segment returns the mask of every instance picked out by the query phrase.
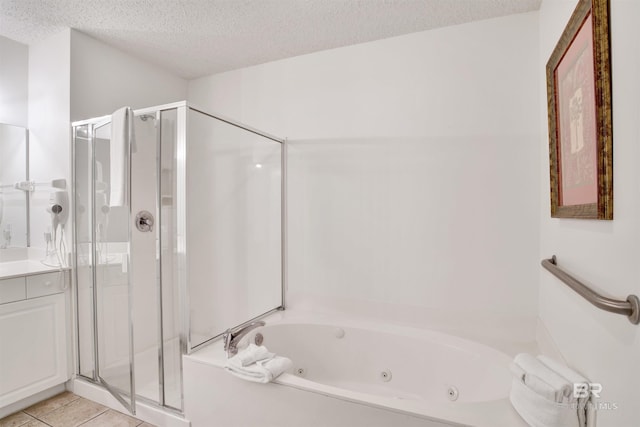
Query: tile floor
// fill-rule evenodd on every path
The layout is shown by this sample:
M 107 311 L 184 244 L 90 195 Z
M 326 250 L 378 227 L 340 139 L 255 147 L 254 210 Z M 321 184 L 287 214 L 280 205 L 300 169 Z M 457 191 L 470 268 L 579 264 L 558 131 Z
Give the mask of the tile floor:
M 64 392 L 0 420 L 0 427 L 75 427 L 79 426 L 86 427 L 153 427 L 152 425 L 99 404 L 81 397 L 69 392 Z

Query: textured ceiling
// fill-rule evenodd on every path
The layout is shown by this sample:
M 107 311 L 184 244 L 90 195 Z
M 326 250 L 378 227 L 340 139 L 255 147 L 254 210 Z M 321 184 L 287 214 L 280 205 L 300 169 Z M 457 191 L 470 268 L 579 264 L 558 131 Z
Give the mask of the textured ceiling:
M 193 78 L 308 53 L 440 27 L 535 10 L 539 8 L 541 0 L 0 0 L 0 35 L 29 45 L 69 26 L 113 46 L 158 65 L 184 78 Z

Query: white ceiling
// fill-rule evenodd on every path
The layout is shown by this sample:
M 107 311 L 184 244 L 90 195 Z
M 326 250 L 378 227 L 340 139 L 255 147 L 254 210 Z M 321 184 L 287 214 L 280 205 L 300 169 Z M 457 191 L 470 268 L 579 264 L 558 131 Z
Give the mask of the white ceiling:
M 0 35 L 27 44 L 36 42 L 67 27 L 79 30 L 113 46 L 158 65 L 180 76 L 188 79 L 308 53 L 440 27 L 535 10 L 539 8 L 541 0 L 0 0 Z

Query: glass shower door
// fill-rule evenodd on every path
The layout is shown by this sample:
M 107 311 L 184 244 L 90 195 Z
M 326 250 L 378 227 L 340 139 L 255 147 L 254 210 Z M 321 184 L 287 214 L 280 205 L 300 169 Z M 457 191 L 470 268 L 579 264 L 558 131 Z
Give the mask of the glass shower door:
M 73 145 L 75 216 L 75 264 L 78 341 L 78 372 L 82 377 L 105 386 L 125 407 L 133 412 L 137 402 L 151 403 L 182 411 L 182 322 L 177 281 L 179 259 L 175 250 L 176 191 L 173 171 L 176 161 L 177 119 L 176 107 L 158 111 L 139 112 L 133 119 L 133 142 L 115 140 L 110 119 L 92 119 L 74 124 Z M 148 228 L 138 227 L 137 215 L 145 213 L 153 222 Z
M 111 136 L 111 122 L 95 125 L 93 132 L 93 203 L 94 207 L 93 242 L 94 275 L 93 280 L 95 287 L 94 297 L 95 351 L 96 379 L 133 414 L 135 414 L 135 388 L 132 307 L 132 288 L 130 256 L 131 214 L 129 193 L 130 157 L 129 141 L 115 141 Z M 116 147 L 117 143 L 125 146 Z

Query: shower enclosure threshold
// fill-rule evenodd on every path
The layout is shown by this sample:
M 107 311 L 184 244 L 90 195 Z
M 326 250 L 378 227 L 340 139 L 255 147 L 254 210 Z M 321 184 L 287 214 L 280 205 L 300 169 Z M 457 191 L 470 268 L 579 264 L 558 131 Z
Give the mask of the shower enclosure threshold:
M 153 425 L 164 427 L 190 427 L 191 422 L 177 414 L 156 406 L 138 400 L 136 407 L 136 413 L 135 417 Z M 127 409 L 122 406 L 105 388 L 80 378 L 75 378 L 70 381 L 70 391 L 84 398 L 94 401 L 117 411 L 128 413 Z

